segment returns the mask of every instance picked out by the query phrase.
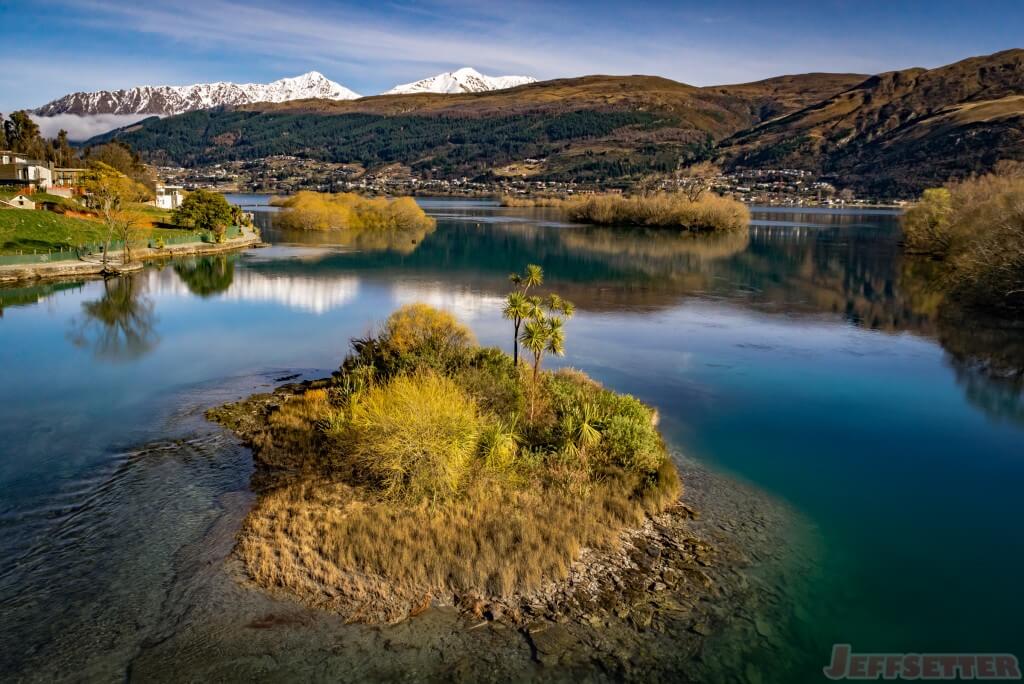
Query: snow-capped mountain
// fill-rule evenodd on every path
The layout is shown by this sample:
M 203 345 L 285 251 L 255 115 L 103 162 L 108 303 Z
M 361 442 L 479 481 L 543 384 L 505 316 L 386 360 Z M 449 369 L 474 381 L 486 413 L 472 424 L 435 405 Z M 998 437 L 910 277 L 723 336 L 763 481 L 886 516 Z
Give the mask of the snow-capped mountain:
M 470 67 L 465 67 L 453 72 L 446 72 L 435 76 L 411 83 L 398 85 L 382 94 L 387 95 L 421 93 L 466 93 L 481 92 L 505 89 L 536 82 L 535 78 L 527 76 L 517 76 L 513 75 L 492 77 L 482 74 Z
M 123 90 L 72 93 L 36 109 L 35 114 L 46 117 L 67 114 L 82 116 L 105 115 L 170 115 L 225 105 L 239 105 L 260 102 L 279 102 L 310 98 L 341 100 L 357 99 L 360 95 L 314 71 L 295 77 L 281 79 L 268 84 L 239 84 L 223 82 L 185 86 L 141 86 Z

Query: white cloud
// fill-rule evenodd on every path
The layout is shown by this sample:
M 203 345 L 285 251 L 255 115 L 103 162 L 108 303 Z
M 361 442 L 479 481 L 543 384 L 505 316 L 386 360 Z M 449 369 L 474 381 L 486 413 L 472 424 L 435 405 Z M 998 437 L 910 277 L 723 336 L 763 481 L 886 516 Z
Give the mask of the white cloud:
M 126 30 L 153 35 L 205 50 L 237 52 L 276 60 L 289 59 L 320 67 L 330 77 L 361 92 L 379 92 L 394 83 L 373 80 L 412 81 L 452 67 L 471 65 L 489 73 L 524 73 L 544 79 L 597 73 L 618 74 L 644 73 L 662 75 L 699 84 L 719 83 L 774 75 L 772 60 L 764 51 L 744 54 L 732 46 L 711 45 L 702 39 L 708 28 L 696 19 L 689 25 L 667 22 L 633 26 L 625 10 L 621 22 L 608 25 L 556 4 L 500 6 L 486 4 L 486 11 L 449 5 L 390 15 L 387 19 L 349 7 L 340 10 L 327 5 L 311 10 L 300 5 L 272 2 L 239 4 L 230 0 L 209 0 L 203 3 L 163 5 L 156 3 L 123 4 L 109 0 L 70 0 L 67 4 L 88 12 L 87 23 L 100 30 Z M 775 67 L 783 70 L 784 56 L 774 50 Z
M 463 0 L 359 5 L 336 3 L 304 4 L 303 0 L 208 0 L 165 3 L 112 0 L 39 0 L 41 7 L 51 7 L 54 21 L 72 21 L 76 30 L 96 38 L 97 51 L 74 50 L 74 69 L 66 68 L 70 54 L 33 55 L 34 46 L 25 44 L 17 59 L 30 56 L 32 63 L 0 72 L 0 101 L 0 110 L 12 104 L 38 106 L 69 91 L 130 87 L 142 84 L 182 84 L 223 80 L 253 80 L 263 82 L 315 68 L 358 92 L 373 93 L 457 67 L 472 66 L 486 73 L 526 74 L 543 79 L 595 74 L 655 74 L 698 85 L 746 81 L 809 70 L 874 72 L 890 67 L 877 52 L 858 49 L 852 40 L 810 32 L 798 35 L 735 22 L 730 16 L 687 11 L 682 7 L 623 4 L 591 13 L 574 4 L 533 1 L 480 3 Z M 149 41 L 153 48 L 144 60 L 118 55 L 118 38 Z
M 32 115 L 33 120 L 39 125 L 42 136 L 49 138 L 56 137 L 59 129 L 67 130 L 69 139 L 73 141 L 83 141 L 95 136 L 136 122 L 151 116 L 150 114 L 131 114 L 127 115 L 107 114 L 84 116 L 69 114 L 60 114 L 52 116 L 44 116 Z

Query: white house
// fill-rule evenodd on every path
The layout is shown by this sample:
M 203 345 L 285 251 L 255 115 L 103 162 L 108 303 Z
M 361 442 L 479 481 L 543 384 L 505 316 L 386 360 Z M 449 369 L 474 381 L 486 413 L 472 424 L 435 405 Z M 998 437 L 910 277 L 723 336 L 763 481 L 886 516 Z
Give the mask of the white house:
M 160 208 L 171 210 L 178 208 L 184 199 L 183 186 L 176 186 L 157 184 L 155 192 L 155 205 Z
M 28 209 L 33 210 L 36 208 L 36 203 L 22 193 L 7 200 L 0 200 L 0 205 L 10 208 Z
M 34 186 L 42 191 L 48 188 L 53 184 L 53 174 L 51 164 L 31 159 L 26 155 L 9 151 L 0 151 L 0 185 L 17 185 Z

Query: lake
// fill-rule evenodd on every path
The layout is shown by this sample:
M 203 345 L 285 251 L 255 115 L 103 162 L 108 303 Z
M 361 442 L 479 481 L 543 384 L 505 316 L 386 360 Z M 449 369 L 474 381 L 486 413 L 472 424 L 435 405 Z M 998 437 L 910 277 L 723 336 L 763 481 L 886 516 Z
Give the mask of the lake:
M 192 621 L 197 601 L 181 579 L 212 573 L 206 546 L 211 534 L 227 546 L 247 503 L 252 464 L 247 451 L 201 417 L 206 408 L 278 385 L 289 377 L 319 378 L 339 366 L 350 338 L 367 333 L 399 305 L 419 300 L 449 309 L 471 326 L 482 343 L 510 348 L 511 326 L 499 315 L 509 273 L 535 262 L 545 269 L 546 285 L 576 303 L 577 316 L 567 324 L 567 355 L 551 363 L 578 367 L 610 386 L 657 406 L 670 446 L 727 477 L 754 487 L 790 507 L 812 538 L 814 569 L 787 600 L 785 637 L 756 647 L 766 681 L 783 651 L 800 669 L 784 679 L 813 680 L 828 661 L 831 643 L 850 643 L 860 652 L 1024 652 L 1020 497 L 1024 487 L 1023 333 L 937 315 L 933 298 L 900 257 L 897 219 L 887 212 L 755 209 L 748 235 L 696 238 L 653 232 L 567 225 L 547 210 L 501 208 L 487 201 L 429 200 L 420 202 L 439 222 L 434 233 L 394 244 L 350 245 L 330 234 L 295 234 L 274 230 L 271 212 L 257 211 L 269 247 L 237 255 L 166 263 L 123 280 L 49 284 L 0 290 L 0 520 L 0 677 L 122 679 L 140 671 L 133 663 Z M 243 204 L 265 204 L 265 197 L 231 198 Z

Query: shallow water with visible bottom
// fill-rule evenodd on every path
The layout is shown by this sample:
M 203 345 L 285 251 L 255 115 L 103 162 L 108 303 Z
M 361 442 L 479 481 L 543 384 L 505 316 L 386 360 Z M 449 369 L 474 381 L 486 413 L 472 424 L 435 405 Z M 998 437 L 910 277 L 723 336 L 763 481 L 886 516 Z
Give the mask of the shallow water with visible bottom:
M 40 285 L 0 290 L 0 638 L 0 675 L 5 679 L 148 679 L 154 653 L 191 671 L 228 678 L 239 670 L 217 671 L 216 649 L 200 648 L 183 637 L 204 612 L 198 601 L 231 611 L 224 577 L 198 585 L 189 578 L 212 577 L 250 500 L 251 457 L 234 440 L 201 417 L 206 408 L 300 377 L 321 377 L 338 366 L 350 338 L 364 334 L 401 304 L 420 300 L 450 309 L 471 326 L 482 342 L 509 348 L 512 328 L 499 316 L 508 273 L 534 262 L 544 267 L 547 287 L 576 302 L 578 315 L 567 325 L 567 356 L 550 363 L 578 367 L 612 387 L 658 406 L 669 444 L 728 481 L 742 482 L 789 507 L 808 535 L 805 579 L 772 601 L 784 625 L 760 627 L 744 658 L 757 666 L 728 672 L 735 681 L 816 680 L 835 642 L 866 652 L 1014 652 L 1024 657 L 1024 599 L 1017 580 L 1024 558 L 1019 502 L 1024 483 L 1024 411 L 1018 357 L 1022 334 L 944 322 L 900 258 L 896 219 L 885 213 L 757 209 L 748 234 L 693 239 L 663 233 L 567 225 L 545 210 L 504 209 L 486 201 L 424 200 L 438 230 L 370 244 L 331 234 L 293 234 L 273 229 L 271 213 L 256 214 L 272 247 L 237 255 L 165 263 L 126 279 Z M 384 654 L 368 631 L 352 627 L 367 678 L 390 674 L 371 665 Z M 272 672 L 284 655 L 264 639 L 249 672 Z M 328 653 L 337 633 L 308 626 Z M 326 676 L 310 655 L 307 677 Z

